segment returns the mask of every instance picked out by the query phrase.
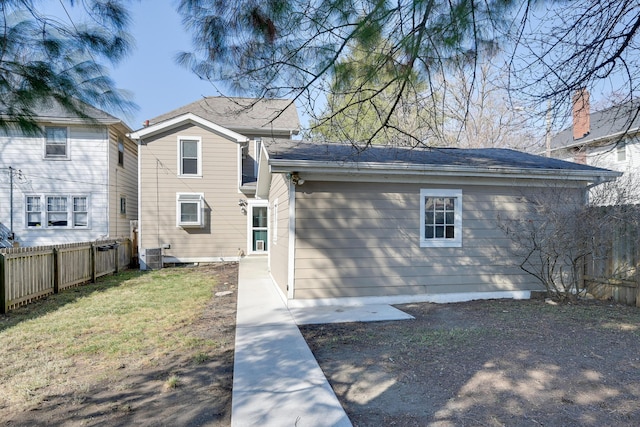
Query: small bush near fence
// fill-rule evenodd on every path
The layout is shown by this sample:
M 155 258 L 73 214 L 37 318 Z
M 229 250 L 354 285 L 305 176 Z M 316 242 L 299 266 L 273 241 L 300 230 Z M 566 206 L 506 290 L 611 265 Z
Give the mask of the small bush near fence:
M 122 239 L 38 247 L 12 248 L 0 250 L 0 312 L 5 313 L 14 308 L 70 287 L 94 281 L 98 277 L 128 268 L 131 262 L 131 240 Z

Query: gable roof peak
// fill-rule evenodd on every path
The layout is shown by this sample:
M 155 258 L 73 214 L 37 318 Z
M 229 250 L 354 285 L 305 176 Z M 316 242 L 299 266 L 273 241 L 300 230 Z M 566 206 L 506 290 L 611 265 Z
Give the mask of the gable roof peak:
M 296 107 L 293 99 L 244 98 L 240 97 L 208 96 L 148 120 L 149 127 L 188 113 L 191 113 L 211 122 L 240 133 L 245 132 L 249 133 L 254 132 L 262 133 L 271 132 L 282 134 L 297 134 L 301 128 Z

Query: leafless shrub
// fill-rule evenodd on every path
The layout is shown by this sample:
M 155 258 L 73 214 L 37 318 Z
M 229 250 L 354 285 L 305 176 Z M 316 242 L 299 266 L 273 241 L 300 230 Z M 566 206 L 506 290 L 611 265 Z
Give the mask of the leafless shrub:
M 589 195 L 589 203 L 583 189 L 577 188 L 546 188 L 530 192 L 522 197 L 526 209 L 518 218 L 502 216 L 498 220 L 498 225 L 512 242 L 512 251 L 520 261 L 519 267 L 539 280 L 550 296 L 564 302 L 572 300 L 584 293 L 584 272 L 587 261 L 608 256 L 616 236 L 629 227 L 637 228 L 640 223 L 639 209 L 627 202 L 631 192 L 625 180 L 618 182 L 612 182 L 593 188 Z

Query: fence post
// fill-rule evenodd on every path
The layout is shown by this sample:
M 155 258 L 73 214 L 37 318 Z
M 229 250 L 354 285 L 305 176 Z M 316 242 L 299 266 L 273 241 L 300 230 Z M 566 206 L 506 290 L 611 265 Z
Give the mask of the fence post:
M 119 246 L 117 241 L 115 241 L 114 246 L 114 251 L 115 267 L 114 274 L 117 274 L 119 271 Z
M 91 258 L 91 283 L 95 283 L 96 281 L 96 248 L 93 243 L 90 244 Z
M 55 246 L 52 250 L 53 262 L 53 284 L 54 294 L 60 293 L 59 292 L 59 260 L 58 258 L 59 254 L 58 250 Z
M 6 288 L 5 265 L 5 258 L 4 254 L 0 254 L 0 313 L 5 314 L 8 310 L 6 294 Z

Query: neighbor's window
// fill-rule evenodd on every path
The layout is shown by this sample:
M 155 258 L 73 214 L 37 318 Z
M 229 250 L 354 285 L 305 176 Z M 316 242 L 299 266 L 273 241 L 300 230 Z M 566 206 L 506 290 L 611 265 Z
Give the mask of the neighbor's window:
M 26 196 L 26 215 L 27 227 L 41 227 L 42 225 L 41 219 L 42 217 L 41 200 L 40 196 Z
M 421 210 L 420 217 L 420 247 L 462 247 L 462 190 L 438 190 L 422 189 L 420 193 L 420 206 Z
M 179 138 L 179 170 L 181 176 L 189 176 L 198 177 L 202 175 L 201 168 L 201 143 L 200 139 L 192 138 Z
M 122 196 L 120 198 L 120 214 L 125 215 L 126 213 L 126 197 Z
M 197 227 L 201 228 L 204 227 L 203 209 L 204 207 L 204 195 L 200 193 L 177 193 L 177 206 L 176 210 L 177 222 L 177 226 L 185 228 L 190 227 Z
M 125 154 L 124 146 L 124 142 L 121 136 L 118 139 L 118 165 L 123 167 L 124 165 L 124 152 Z
M 68 227 L 68 219 L 67 204 L 68 200 L 67 197 L 59 196 L 47 196 L 47 206 L 46 210 L 47 218 L 47 225 L 50 227 Z
M 64 159 L 68 158 L 68 152 L 67 127 L 45 127 L 45 158 L 58 159 Z
M 59 228 L 87 228 L 89 225 L 89 196 L 49 195 L 39 196 L 31 195 L 26 197 L 26 223 L 27 227 Z M 42 220 L 43 214 L 45 217 L 44 223 Z M 43 207 L 42 200 L 46 201 Z
M 85 196 L 73 196 L 73 227 L 88 227 L 88 198 Z

